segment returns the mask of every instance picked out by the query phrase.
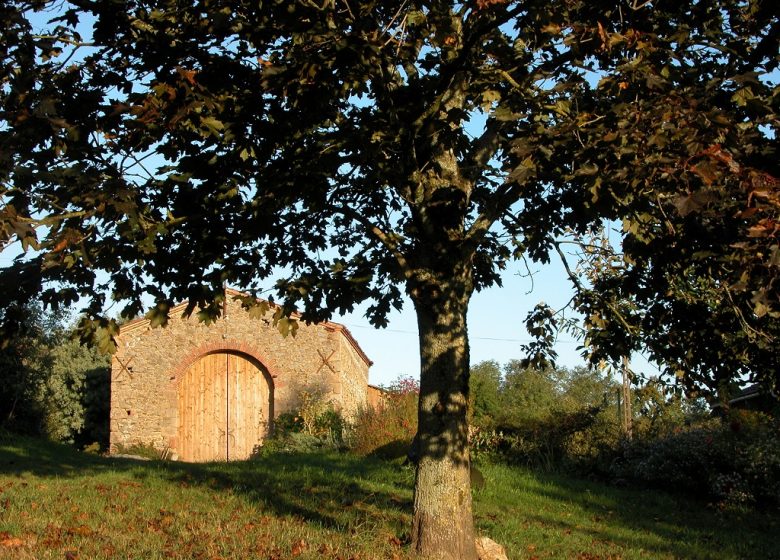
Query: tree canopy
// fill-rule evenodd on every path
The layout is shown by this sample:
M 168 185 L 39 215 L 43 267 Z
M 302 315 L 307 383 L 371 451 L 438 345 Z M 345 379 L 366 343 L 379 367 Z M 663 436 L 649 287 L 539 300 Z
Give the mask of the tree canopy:
M 509 0 L 441 1 L 314 0 L 251 2 L 241 0 L 70 2 L 3 2 L 0 152 L 0 225 L 4 246 L 16 239 L 35 254 L 2 271 L 3 304 L 40 292 L 46 304 L 62 305 L 88 299 L 81 330 L 109 348 L 118 323 L 103 316 L 106 303 L 116 301 L 126 317 L 143 311 L 142 295 L 151 294 L 157 305 L 148 312 L 155 324 L 164 324 L 172 302 L 187 299 L 206 321 L 218 316 L 225 281 L 258 295 L 276 272 L 277 321 L 284 332 L 293 325 L 284 318 L 295 306 L 306 320 L 320 320 L 369 300 L 368 317 L 378 326 L 407 293 L 417 311 L 422 362 L 419 430 L 421 450 L 415 493 L 414 547 L 425 556 L 474 558 L 467 465 L 468 350 L 466 313 L 471 292 L 500 283 L 500 272 L 511 259 L 549 260 L 564 238 L 588 236 L 607 221 L 624 220 L 616 286 L 600 276 L 580 288 L 594 348 L 612 357 L 638 346 L 640 328 L 664 335 L 669 321 L 681 321 L 690 312 L 674 306 L 680 298 L 707 299 L 696 287 L 699 278 L 730 289 L 737 326 L 774 336 L 777 322 L 777 13 L 772 2 L 759 0 L 626 2 Z M 718 321 L 718 306 L 702 306 L 702 317 Z M 636 305 L 643 313 L 626 319 L 625 304 Z M 671 332 L 688 332 L 682 321 Z

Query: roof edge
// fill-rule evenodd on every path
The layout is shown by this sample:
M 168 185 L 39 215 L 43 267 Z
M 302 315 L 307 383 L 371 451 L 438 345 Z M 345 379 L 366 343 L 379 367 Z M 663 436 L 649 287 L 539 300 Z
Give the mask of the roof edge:
M 311 324 L 340 331 L 362 360 L 370 367 L 373 365 L 373 361 L 367 356 L 351 333 L 344 324 L 328 321 Z M 145 317 L 139 317 L 120 325 L 119 336 L 127 332 L 131 332 L 149 324 L 151 320 Z M 224 292 L 226 296 L 232 296 L 234 300 L 243 297 L 251 297 L 250 294 L 231 288 L 225 288 Z M 176 304 L 168 310 L 170 316 L 178 311 L 183 311 L 188 305 L 188 301 Z M 293 312 L 290 316 L 296 319 L 300 319 L 301 314 L 297 312 Z M 259 298 L 254 298 L 259 301 L 264 301 L 270 304 L 272 308 L 278 305 Z

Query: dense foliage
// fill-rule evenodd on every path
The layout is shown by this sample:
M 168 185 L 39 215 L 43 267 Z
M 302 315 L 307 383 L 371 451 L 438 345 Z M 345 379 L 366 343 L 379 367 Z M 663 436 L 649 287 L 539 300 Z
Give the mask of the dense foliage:
M 274 420 L 272 433 L 256 451 L 256 455 L 263 456 L 280 452 L 305 452 L 319 450 L 344 450 L 347 446 L 349 427 L 340 412 L 321 392 L 303 390 L 298 396 L 298 405 L 295 410 L 279 414 Z
M 514 462 L 547 468 L 558 468 L 590 461 L 604 450 L 614 448 L 622 437 L 617 408 L 617 387 L 608 376 L 595 370 L 586 368 L 564 369 L 547 368 L 542 370 L 527 367 L 519 360 L 512 360 L 502 368 L 495 362 L 483 362 L 472 367 L 472 375 L 478 380 L 473 386 L 474 415 L 471 436 L 472 448 L 478 453 L 497 453 Z M 479 406 L 480 401 L 492 403 L 492 407 Z M 491 383 L 484 383 L 483 379 L 490 379 Z
M 110 394 L 109 359 L 92 348 L 82 346 L 62 324 L 62 317 L 44 313 L 34 303 L 18 311 L 24 327 L 24 334 L 0 350 L 0 426 L 20 432 L 42 435 L 54 440 L 86 445 L 97 443 L 105 449 L 108 442 L 108 425 Z
M 471 446 L 477 454 L 494 461 L 521 464 L 537 470 L 574 472 L 581 476 L 598 477 L 615 484 L 630 484 L 695 495 L 721 508 L 778 507 L 780 502 L 780 424 L 774 415 L 734 408 L 721 417 L 715 416 L 701 399 L 688 399 L 675 387 L 662 384 L 657 378 L 636 383 L 632 388 L 633 427 L 630 439 L 620 422 L 617 384 L 605 376 L 585 368 L 536 370 L 522 367 L 521 361 L 512 361 L 502 368 L 495 362 L 482 362 L 471 369 L 477 380 L 472 397 L 475 403 L 496 403 L 486 415 L 484 406 L 476 406 L 471 434 Z
M 652 438 L 640 438 L 623 446 L 609 456 L 610 461 L 602 463 L 600 472 L 614 480 L 661 488 L 678 493 L 693 493 L 721 507 L 749 508 L 758 506 L 780 508 L 780 421 L 756 412 L 734 411 L 729 423 L 714 420 L 681 427 L 663 436 Z
M 47 303 L 73 303 L 81 296 L 95 298 L 89 313 L 100 317 L 104 298 L 122 300 L 127 317 L 142 311 L 140 295 L 150 291 L 160 303 L 152 314 L 162 323 L 170 301 L 192 298 L 194 306 L 211 302 L 225 280 L 252 290 L 278 266 L 294 272 L 279 285 L 279 296 L 304 306 L 308 318 L 321 318 L 366 298 L 377 302 L 368 312 L 378 325 L 400 296 L 397 280 L 408 277 L 412 242 L 422 230 L 410 185 L 421 184 L 427 156 L 448 185 L 418 194 L 468 220 L 473 242 L 475 287 L 491 285 L 506 258 L 523 255 L 545 260 L 567 227 L 583 234 L 602 217 L 623 220 L 621 243 L 603 258 L 578 305 L 589 313 L 590 340 L 601 353 L 617 357 L 641 345 L 696 387 L 745 373 L 768 382 L 776 369 L 770 355 L 777 336 L 777 19 L 770 2 L 729 0 L 611 7 L 500 2 L 363 5 L 353 9 L 282 2 L 256 10 L 239 2 L 166 9 L 165 2 L 104 8 L 65 4 L 53 12 L 47 2 L 13 2 L 4 7 L 3 68 L 2 238 L 44 250 L 33 262 L 17 263 L 10 299 L 23 299 L 55 279 L 66 284 L 43 290 Z M 454 156 L 465 191 L 444 173 L 444 152 Z M 488 226 L 498 223 L 519 242 L 506 246 Z M 487 119 L 477 137 L 463 127 L 470 117 Z M 85 329 L 117 326 L 103 319 L 82 324 Z M 100 281 L 93 271 L 108 270 L 112 283 Z M 312 252 L 329 246 L 340 250 L 318 257 Z M 307 183 L 305 192 L 287 188 Z M 218 313 L 216 304 L 203 317 Z
M 305 392 L 301 395 L 296 409 L 281 414 L 275 418 L 272 434 L 256 452 L 259 457 L 277 453 L 306 452 L 318 450 L 330 450 L 349 451 L 361 456 L 375 456 L 386 459 L 405 458 L 410 451 L 417 428 L 417 402 L 419 395 L 419 383 L 412 378 L 401 376 L 382 391 L 382 395 L 377 407 L 369 405 L 360 407 L 353 416 L 346 418 L 321 394 L 314 392 Z

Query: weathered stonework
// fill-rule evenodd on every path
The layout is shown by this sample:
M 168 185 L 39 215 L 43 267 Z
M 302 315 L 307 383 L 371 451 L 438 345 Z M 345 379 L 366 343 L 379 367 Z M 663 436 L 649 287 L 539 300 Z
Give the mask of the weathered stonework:
M 118 347 L 112 361 L 110 432 L 111 451 L 141 443 L 168 450 L 178 456 L 181 419 L 180 385 L 189 368 L 205 356 L 222 353 L 238 356 L 255 367 L 268 387 L 271 396 L 270 418 L 297 409 L 300 391 L 319 392 L 348 418 L 368 402 L 368 370 L 371 363 L 344 326 L 334 323 L 307 325 L 301 322 L 295 336 L 282 337 L 270 317 L 253 319 L 234 297 L 242 294 L 227 289 L 226 315 L 210 326 L 200 322 L 194 317 L 182 318 L 183 304 L 171 310 L 169 324 L 163 328 L 152 328 L 148 319 L 137 320 L 122 326 L 117 341 Z

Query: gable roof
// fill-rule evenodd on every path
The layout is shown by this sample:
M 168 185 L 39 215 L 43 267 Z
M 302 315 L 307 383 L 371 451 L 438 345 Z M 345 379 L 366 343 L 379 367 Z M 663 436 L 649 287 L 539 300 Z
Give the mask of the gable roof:
M 361 359 L 370 367 L 373 363 L 368 357 L 359 345 L 347 327 L 342 324 L 329 321 L 315 323 L 312 325 L 341 333 L 352 347 Z M 151 320 L 144 317 L 139 317 L 121 325 L 118 337 L 125 333 L 130 332 L 149 325 Z M 249 294 L 230 288 L 225 288 L 225 296 L 231 296 L 235 299 L 251 296 Z M 173 316 L 178 313 L 183 313 L 189 303 L 185 301 L 174 306 L 169 309 L 169 315 Z M 272 303 L 257 297 L 258 301 L 265 301 L 272 307 L 277 307 Z M 302 316 L 298 313 L 294 312 L 291 316 L 297 319 Z

